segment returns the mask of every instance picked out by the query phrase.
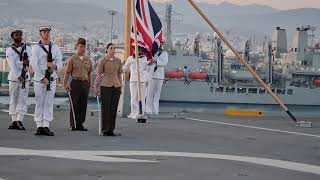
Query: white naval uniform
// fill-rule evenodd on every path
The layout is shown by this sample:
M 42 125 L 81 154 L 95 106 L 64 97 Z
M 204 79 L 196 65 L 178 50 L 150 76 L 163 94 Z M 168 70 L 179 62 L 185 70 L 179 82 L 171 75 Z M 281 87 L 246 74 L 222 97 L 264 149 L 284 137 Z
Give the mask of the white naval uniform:
M 130 56 L 127 60 L 123 66 L 123 71 L 126 72 L 131 72 L 130 75 L 130 84 L 131 104 L 131 112 L 129 116 L 128 117 L 135 119 L 138 117 L 139 113 L 139 108 L 138 87 L 138 77 L 136 59 L 132 56 Z M 145 97 L 146 85 L 147 79 L 146 81 L 147 63 L 147 58 L 144 56 L 140 56 L 139 61 L 140 80 L 141 84 L 141 91 L 142 111 L 143 115 L 145 112 Z
M 25 89 L 22 89 L 22 84 L 19 80 L 18 78 L 21 74 L 21 72 L 23 68 L 23 63 L 20 59 L 20 55 L 11 48 L 13 47 L 8 47 L 6 50 L 6 59 L 8 63 L 10 70 L 9 75 L 8 73 L 9 88 L 10 100 L 9 111 L 9 115 L 11 115 L 12 121 L 23 121 L 24 116 L 27 112 L 27 101 L 29 89 L 30 74 L 28 71 L 26 74 L 28 77 L 25 84 Z M 31 48 L 27 45 L 26 48 L 25 53 L 26 51 L 30 59 L 31 57 Z M 22 51 L 22 47 L 15 48 L 20 52 Z
M 63 67 L 62 56 L 60 49 L 54 44 L 52 44 L 51 53 L 52 53 L 53 63 L 57 66 L 57 70 L 53 70 L 53 74 L 50 76 L 54 79 L 52 80 L 50 86 L 51 91 L 47 91 L 47 85 L 40 82 L 45 78 L 45 73 L 47 69 L 47 53 L 41 48 L 39 44 L 35 44 L 32 49 L 32 53 L 31 64 L 34 71 L 34 89 L 36 102 L 35 113 L 34 119 L 38 127 L 49 127 L 49 122 L 53 121 L 53 109 L 54 99 L 56 88 L 56 79 L 58 79 L 57 71 L 58 71 Z M 49 45 L 44 45 L 48 52 L 49 50 Z
M 160 98 L 161 90 L 165 76 L 165 66 L 167 65 L 168 61 L 168 53 L 166 52 L 162 52 L 159 57 L 159 52 L 157 52 L 154 58 L 156 60 L 156 64 L 153 64 L 149 67 L 148 72 L 148 83 L 147 87 L 146 108 L 146 113 L 151 114 L 158 114 L 159 110 L 159 102 Z M 155 67 L 157 67 L 156 69 L 155 71 Z

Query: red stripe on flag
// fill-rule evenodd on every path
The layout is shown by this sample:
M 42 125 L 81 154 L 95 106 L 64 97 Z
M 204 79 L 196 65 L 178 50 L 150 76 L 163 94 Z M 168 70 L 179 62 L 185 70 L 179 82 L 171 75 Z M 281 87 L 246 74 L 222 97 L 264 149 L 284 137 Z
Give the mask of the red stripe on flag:
M 144 0 L 141 0 L 142 12 L 144 14 L 142 14 L 145 26 L 148 28 L 146 29 L 149 29 L 147 19 L 146 21 L 146 16 L 144 6 Z
M 152 49 L 153 39 L 149 36 L 147 32 L 145 32 L 141 24 L 139 23 L 137 23 L 137 25 L 139 32 L 143 38 L 144 42 L 148 47 L 149 51 L 150 50 Z

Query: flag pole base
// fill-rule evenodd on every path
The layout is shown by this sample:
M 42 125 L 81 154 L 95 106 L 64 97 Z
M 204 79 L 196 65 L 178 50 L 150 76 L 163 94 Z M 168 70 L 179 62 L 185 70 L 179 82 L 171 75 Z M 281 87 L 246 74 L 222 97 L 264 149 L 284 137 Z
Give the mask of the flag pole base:
M 141 114 L 138 116 L 136 123 L 137 122 L 138 123 L 142 123 L 142 124 L 146 123 L 147 120 L 145 116 Z
M 298 121 L 296 124 L 297 127 L 311 128 L 312 128 L 312 122 Z

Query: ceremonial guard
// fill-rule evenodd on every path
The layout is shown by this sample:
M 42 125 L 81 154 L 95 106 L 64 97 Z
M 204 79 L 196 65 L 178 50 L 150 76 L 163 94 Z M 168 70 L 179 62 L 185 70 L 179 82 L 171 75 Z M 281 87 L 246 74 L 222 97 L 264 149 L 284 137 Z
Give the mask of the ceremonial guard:
M 131 112 L 129 116 L 128 117 L 133 119 L 137 119 L 139 115 L 139 107 L 138 86 L 138 78 L 137 65 L 135 55 L 131 55 L 133 56 L 129 56 L 123 67 L 124 72 L 130 72 L 130 84 L 131 104 Z M 142 110 L 142 114 L 146 113 L 145 112 L 145 100 L 146 84 L 147 80 L 146 76 L 147 72 L 147 57 L 139 53 L 139 66 L 140 80 L 141 94 Z
M 121 94 L 122 78 L 122 62 L 119 58 L 115 57 L 115 46 L 111 43 L 109 43 L 106 48 L 107 55 L 104 58 L 100 60 L 97 69 L 97 76 L 95 86 L 96 94 L 101 96 L 101 112 L 102 118 L 101 131 L 104 136 L 117 136 L 114 132 L 116 121 L 117 111 L 119 100 Z M 99 90 L 99 85 L 100 87 L 100 93 Z
M 83 125 L 85 121 L 87 109 L 87 104 L 89 92 L 91 84 L 92 63 L 89 56 L 85 55 L 86 47 L 86 40 L 83 38 L 79 38 L 77 44 L 76 43 L 77 48 L 77 52 L 68 60 L 67 66 L 65 70 L 64 82 L 64 86 L 65 90 L 71 94 L 70 99 L 72 103 L 70 105 L 72 106 L 70 112 L 70 131 L 76 131 L 74 130 L 83 131 L 88 131 Z M 71 83 L 69 86 L 69 80 L 71 74 Z M 75 115 L 75 117 L 72 116 Z
M 149 63 L 148 74 L 147 73 L 148 81 L 147 89 L 146 106 L 146 113 L 149 114 L 158 114 L 159 110 L 159 103 L 161 91 L 163 83 L 165 76 L 165 66 L 167 65 L 168 61 L 168 53 L 162 50 L 160 47 L 158 51 L 153 58 Z
M 22 43 L 22 39 L 23 33 L 21 29 L 16 29 L 11 32 L 11 37 L 13 41 L 12 45 L 6 49 L 6 57 L 10 70 L 8 77 L 9 85 L 10 102 L 9 109 L 9 114 L 11 117 L 12 123 L 8 129 L 26 130 L 25 129 L 22 123 L 25 116 L 27 112 L 27 102 L 29 87 L 30 76 L 29 71 L 29 58 L 31 55 L 31 48 L 25 44 Z
M 50 40 L 50 35 L 51 27 L 45 26 L 39 29 L 41 40 L 37 44 L 33 46 L 32 50 L 32 54 L 30 62 L 34 71 L 34 88 L 36 104 L 34 120 L 35 120 L 37 126 L 37 130 L 35 135 L 41 135 L 54 136 L 54 133 L 50 131 L 49 127 L 50 123 L 53 119 L 53 109 L 54 99 L 56 88 L 56 81 L 58 78 L 57 71 L 63 67 L 62 59 L 62 55 L 60 49 L 54 44 Z

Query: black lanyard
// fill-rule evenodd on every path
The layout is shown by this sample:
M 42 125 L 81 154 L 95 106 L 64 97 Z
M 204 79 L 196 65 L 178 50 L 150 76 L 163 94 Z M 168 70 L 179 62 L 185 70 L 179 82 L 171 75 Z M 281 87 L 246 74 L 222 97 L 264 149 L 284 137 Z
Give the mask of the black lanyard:
M 22 61 L 23 57 L 23 54 L 26 49 L 26 44 L 22 44 L 22 48 L 20 53 L 17 48 L 12 44 L 11 47 L 19 56 L 20 57 L 20 61 Z
M 47 54 L 48 56 L 49 54 L 52 55 L 51 51 L 52 49 L 52 45 L 50 41 L 49 46 L 49 52 L 41 42 L 40 40 L 38 44 Z

